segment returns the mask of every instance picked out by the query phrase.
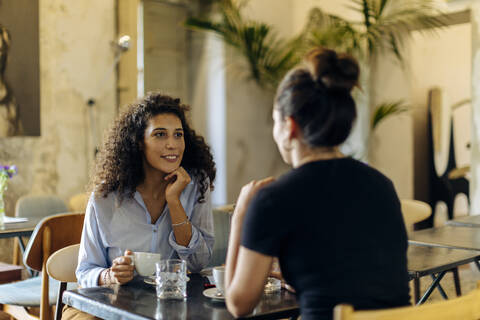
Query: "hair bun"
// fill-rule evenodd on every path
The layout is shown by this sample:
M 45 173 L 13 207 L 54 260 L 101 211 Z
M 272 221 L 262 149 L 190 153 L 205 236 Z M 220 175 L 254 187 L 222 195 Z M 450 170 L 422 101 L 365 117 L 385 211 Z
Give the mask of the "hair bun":
M 308 68 L 314 81 L 322 84 L 329 89 L 344 89 L 351 91 L 354 86 L 358 85 L 358 79 L 360 70 L 357 61 L 351 56 L 347 54 L 338 54 L 332 50 L 324 48 L 317 48 L 310 51 L 307 55 L 305 59 Z

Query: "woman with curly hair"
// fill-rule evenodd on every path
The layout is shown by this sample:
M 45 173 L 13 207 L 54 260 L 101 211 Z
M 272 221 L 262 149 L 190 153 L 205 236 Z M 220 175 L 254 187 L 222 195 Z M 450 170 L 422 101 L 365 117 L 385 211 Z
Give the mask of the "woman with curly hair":
M 133 267 L 128 256 L 133 251 L 147 251 L 161 254 L 163 258 L 180 258 L 186 260 L 190 271 L 198 271 L 207 265 L 211 256 L 214 241 L 210 197 L 210 192 L 215 176 L 215 167 L 211 153 L 203 138 L 197 135 L 188 125 L 185 115 L 189 108 L 176 99 L 160 94 L 150 94 L 141 101 L 132 105 L 118 118 L 109 132 L 97 160 L 91 184 L 92 192 L 87 208 L 79 255 L 79 262 L 76 273 L 79 284 L 84 287 L 115 283 L 123 284 L 133 279 Z

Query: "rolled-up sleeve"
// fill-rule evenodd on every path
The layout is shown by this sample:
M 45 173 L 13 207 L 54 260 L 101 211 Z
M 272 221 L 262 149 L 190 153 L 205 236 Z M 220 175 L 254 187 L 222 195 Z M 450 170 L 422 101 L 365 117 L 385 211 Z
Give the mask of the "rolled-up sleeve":
M 106 249 L 102 244 L 94 203 L 94 197 L 92 196 L 89 201 L 87 208 L 79 251 L 78 264 L 76 271 L 76 275 L 79 285 L 83 287 L 89 287 L 98 286 L 98 279 L 101 272 L 108 267 L 107 262 L 107 256 Z
M 211 257 L 214 243 L 214 232 L 212 210 L 210 194 L 210 189 L 208 188 L 204 195 L 205 201 L 201 203 L 196 202 L 190 217 L 190 222 L 192 230 L 192 236 L 188 246 L 181 246 L 176 242 L 173 230 L 169 236 L 169 243 L 171 246 L 177 253 L 180 258 L 187 261 L 188 269 L 193 272 L 197 272 L 207 266 Z

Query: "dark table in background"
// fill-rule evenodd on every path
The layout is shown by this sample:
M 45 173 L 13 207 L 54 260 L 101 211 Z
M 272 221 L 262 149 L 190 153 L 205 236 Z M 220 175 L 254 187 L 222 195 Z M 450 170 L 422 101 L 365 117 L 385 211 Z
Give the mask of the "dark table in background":
M 35 228 L 37 224 L 42 218 L 29 218 L 29 220 L 25 222 L 12 223 L 4 224 L 4 226 L 0 227 L 0 238 L 8 238 L 15 237 L 30 236 Z
M 167 300 L 157 300 L 155 286 L 144 283 L 141 278 L 135 278 L 131 283 L 122 286 L 116 285 L 80 289 L 64 292 L 63 302 L 68 305 L 101 318 L 110 319 L 172 319 L 213 320 L 234 319 L 222 301 L 218 302 L 203 296 L 204 286 L 204 278 L 197 274 L 189 274 L 190 280 L 187 285 L 187 299 L 183 301 Z M 294 295 L 282 289 L 281 292 L 263 295 L 259 304 L 247 319 L 273 319 L 295 317 L 299 316 L 299 308 Z
M 23 256 L 25 249 L 25 245 L 22 239 L 23 236 L 30 236 L 33 232 L 35 228 L 38 223 L 43 217 L 37 218 L 28 218 L 28 221 L 25 222 L 11 223 L 4 224 L 0 229 L 0 238 L 8 238 L 17 237 L 21 250 Z M 28 271 L 31 277 L 35 274 L 31 270 L 27 268 Z
M 480 228 L 480 215 L 474 215 L 472 216 L 467 216 L 456 218 L 452 220 L 448 220 L 446 223 L 447 225 L 454 226 L 467 227 Z
M 410 244 L 408 248 L 408 269 L 410 278 L 415 280 L 415 299 L 417 304 L 421 304 L 426 301 L 436 287 L 445 299 L 448 299 L 440 284 L 440 282 L 446 273 L 459 266 L 472 262 L 477 262 L 480 258 L 480 251 L 467 250 L 429 246 L 423 246 Z M 429 275 L 432 277 L 432 282 L 420 299 L 418 278 Z M 461 294 L 460 287 L 460 283 L 455 283 L 457 294 Z
M 472 250 L 480 251 L 480 228 L 468 228 L 448 225 L 440 227 L 411 232 L 409 235 L 409 242 L 412 244 L 432 246 L 450 248 Z

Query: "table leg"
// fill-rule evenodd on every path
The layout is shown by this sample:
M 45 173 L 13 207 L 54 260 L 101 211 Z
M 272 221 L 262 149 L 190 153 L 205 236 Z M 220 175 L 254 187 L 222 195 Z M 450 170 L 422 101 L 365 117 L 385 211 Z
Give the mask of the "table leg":
M 25 252 L 25 246 L 23 242 L 23 240 L 21 236 L 18 236 L 18 242 L 21 250 L 22 256 L 22 258 Z M 33 277 L 34 275 L 34 274 L 31 269 L 27 266 L 26 267 L 28 274 L 29 272 L 30 277 Z
M 445 300 L 448 300 L 448 297 L 440 283 L 439 283 L 437 287 L 440 293 Z M 436 276 L 433 274 L 431 274 L 432 281 L 433 280 L 435 280 Z
M 420 278 L 414 278 L 414 298 L 415 304 L 417 304 L 419 300 L 420 296 Z
M 453 269 L 452 268 L 453 277 L 456 293 L 457 296 L 461 296 L 461 288 L 458 269 L 457 267 Z
M 478 269 L 480 270 L 480 264 L 478 260 L 476 260 L 474 261 Z
M 446 271 L 442 271 L 442 272 L 438 274 L 425 293 L 422 297 L 417 303 L 417 305 L 423 304 L 429 297 L 435 288 L 436 287 L 440 284 L 439 283 L 442 279 L 446 273 Z

